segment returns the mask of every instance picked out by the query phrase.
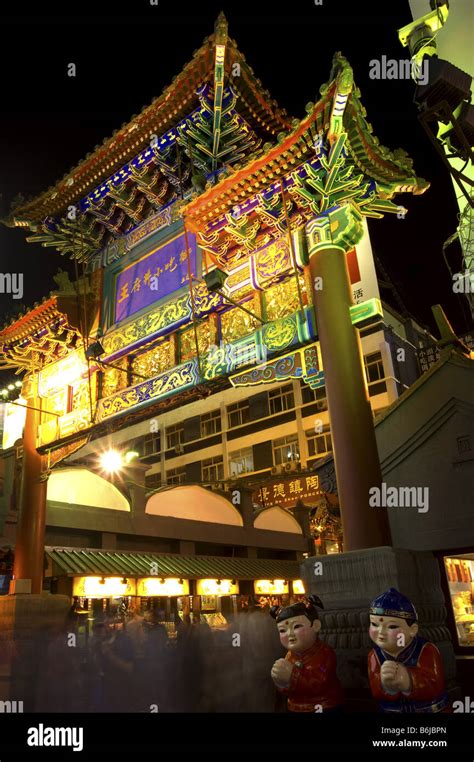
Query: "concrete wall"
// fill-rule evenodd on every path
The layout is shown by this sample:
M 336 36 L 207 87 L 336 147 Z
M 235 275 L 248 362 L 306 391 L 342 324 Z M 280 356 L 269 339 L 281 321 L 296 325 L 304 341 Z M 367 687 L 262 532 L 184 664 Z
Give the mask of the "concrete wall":
M 450 359 L 439 367 L 435 366 L 410 389 L 375 426 L 382 469 L 383 481 L 390 486 L 430 487 L 428 509 L 424 514 L 414 507 L 388 509 L 394 547 L 423 550 L 436 550 L 474 547 L 474 511 L 473 504 L 474 482 L 474 362 L 452 355 Z

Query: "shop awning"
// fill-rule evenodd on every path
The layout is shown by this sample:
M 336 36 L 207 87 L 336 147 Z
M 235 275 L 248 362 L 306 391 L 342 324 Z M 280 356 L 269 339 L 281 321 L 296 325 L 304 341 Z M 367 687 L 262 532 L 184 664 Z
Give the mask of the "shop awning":
M 64 575 L 71 576 L 108 576 L 149 577 L 152 564 L 156 564 L 157 576 L 188 579 L 209 578 L 233 578 L 243 580 L 268 579 L 297 579 L 301 577 L 300 565 L 295 561 L 205 556 L 189 556 L 152 554 L 135 552 L 122 552 L 99 550 L 47 547 L 45 551 L 48 559 L 53 562 L 53 575 L 58 576 Z

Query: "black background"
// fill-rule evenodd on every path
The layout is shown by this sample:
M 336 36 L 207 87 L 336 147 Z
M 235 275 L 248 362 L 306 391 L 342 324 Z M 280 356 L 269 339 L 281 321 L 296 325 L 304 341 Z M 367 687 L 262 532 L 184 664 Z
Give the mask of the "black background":
M 307 759 L 316 760 L 323 754 L 325 760 L 408 759 L 426 760 L 455 759 L 471 760 L 473 752 L 472 731 L 472 714 L 401 715 L 344 713 L 336 715 L 304 713 L 252 714 L 159 714 L 2 714 L 2 733 L 0 737 L 1 762 L 16 762 L 19 758 L 69 761 L 110 759 L 117 760 L 138 758 L 145 752 L 147 759 L 164 759 L 159 753 L 167 752 L 166 759 L 181 760 L 183 747 L 190 754 L 199 747 L 212 750 L 212 759 L 242 759 L 242 749 L 256 750 L 258 757 L 269 759 L 269 753 L 279 759 L 282 754 L 290 759 L 301 758 L 298 751 L 307 750 Z M 29 727 L 37 727 L 41 722 L 44 727 L 83 727 L 84 751 L 74 752 L 71 747 L 32 747 L 27 745 Z M 374 747 L 373 741 L 426 741 L 425 749 L 402 747 L 388 748 Z M 406 729 L 399 736 L 390 731 L 391 727 Z M 431 745 L 440 741 L 446 742 L 446 746 Z

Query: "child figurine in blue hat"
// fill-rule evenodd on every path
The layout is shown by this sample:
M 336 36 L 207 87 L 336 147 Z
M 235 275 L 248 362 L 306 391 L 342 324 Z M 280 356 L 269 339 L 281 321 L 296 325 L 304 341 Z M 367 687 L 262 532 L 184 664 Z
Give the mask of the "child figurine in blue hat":
M 427 713 L 450 712 L 450 707 L 445 688 L 444 670 L 440 653 L 434 644 L 418 636 L 418 617 L 414 606 L 410 600 L 394 588 L 390 588 L 372 601 L 369 612 L 370 618 L 369 634 L 375 645 L 368 658 L 369 681 L 372 694 L 378 701 L 382 712 L 401 713 Z

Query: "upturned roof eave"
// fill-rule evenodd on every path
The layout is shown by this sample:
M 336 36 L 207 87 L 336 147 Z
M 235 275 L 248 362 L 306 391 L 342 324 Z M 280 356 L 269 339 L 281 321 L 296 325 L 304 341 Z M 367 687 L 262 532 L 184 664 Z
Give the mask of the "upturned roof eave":
M 330 104 L 336 88 L 335 78 L 324 90 L 324 94 L 314 106 L 311 113 L 300 121 L 286 137 L 262 155 L 254 157 L 243 167 L 239 167 L 228 176 L 223 178 L 215 185 L 188 203 L 184 212 L 189 222 L 190 228 L 196 232 L 201 228 L 197 221 L 202 219 L 203 213 L 219 203 L 221 207 L 226 204 L 226 197 L 244 181 L 249 181 L 263 166 L 279 159 L 299 142 L 315 121 L 320 113 Z M 382 184 L 388 180 L 383 173 L 391 175 L 391 182 L 398 184 L 405 183 L 415 185 L 414 193 L 422 193 L 430 186 L 426 181 L 401 167 L 393 158 L 393 153 L 379 144 L 377 139 L 371 135 L 371 127 L 366 123 L 362 128 L 360 123 L 362 118 L 359 113 L 357 119 L 348 131 L 354 134 L 357 128 L 363 132 L 366 140 L 365 153 L 367 163 L 372 169 L 366 173 Z M 352 92 L 348 101 L 359 111 L 364 110 L 356 94 Z M 236 202 L 229 199 L 228 210 Z M 378 171 L 374 164 L 376 159 L 378 167 L 384 172 Z M 275 181 L 269 178 L 268 186 Z
M 37 330 L 42 322 L 49 322 L 51 319 L 51 312 L 55 311 L 60 314 L 57 308 L 57 295 L 50 295 L 43 300 L 40 304 L 36 305 L 18 318 L 8 325 L 3 326 L 0 330 L 0 342 L 4 343 L 17 340 L 23 338 L 31 332 Z

